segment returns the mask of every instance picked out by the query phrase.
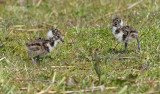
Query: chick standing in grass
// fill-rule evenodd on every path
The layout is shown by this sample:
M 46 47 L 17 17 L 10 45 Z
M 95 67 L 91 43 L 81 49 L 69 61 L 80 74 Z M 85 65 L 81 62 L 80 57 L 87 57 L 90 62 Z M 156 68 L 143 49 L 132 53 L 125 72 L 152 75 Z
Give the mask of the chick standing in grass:
M 125 49 L 124 53 L 126 53 L 127 46 L 128 42 L 129 42 L 134 39 L 137 39 L 138 45 L 138 51 L 140 51 L 140 45 L 138 36 L 138 32 L 132 28 L 128 26 L 123 26 L 123 22 L 121 18 L 117 17 L 113 19 L 111 26 L 112 31 L 113 35 L 117 38 L 119 42 L 121 42 L 125 43 Z
M 38 56 L 37 57 L 37 64 L 39 64 L 39 57 L 42 56 L 46 55 L 53 51 L 53 48 L 56 47 L 57 43 L 61 41 L 62 42 L 64 42 L 63 37 L 60 31 L 56 29 L 51 29 L 53 30 L 49 30 L 48 35 L 47 33 L 48 39 L 40 38 L 42 37 L 37 38 L 34 40 L 26 44 L 28 51 L 28 53 L 33 63 L 35 63 L 35 62 L 32 55 Z

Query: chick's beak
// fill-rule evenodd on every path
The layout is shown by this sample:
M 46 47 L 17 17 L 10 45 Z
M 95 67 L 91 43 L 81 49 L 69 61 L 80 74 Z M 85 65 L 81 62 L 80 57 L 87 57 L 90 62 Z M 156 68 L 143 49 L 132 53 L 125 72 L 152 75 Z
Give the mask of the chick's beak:
M 62 42 L 65 42 L 63 41 L 65 40 L 61 39 Z
M 61 42 L 64 42 L 64 37 L 62 37 L 60 38 Z
M 109 28 L 112 29 L 112 27 Z

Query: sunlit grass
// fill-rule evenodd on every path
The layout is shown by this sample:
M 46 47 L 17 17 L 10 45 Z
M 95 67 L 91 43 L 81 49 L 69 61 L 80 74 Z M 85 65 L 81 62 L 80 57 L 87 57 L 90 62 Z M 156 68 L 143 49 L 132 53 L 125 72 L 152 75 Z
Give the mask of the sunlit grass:
M 160 40 L 160 30 L 159 26 L 160 22 L 160 7 L 159 9 L 160 2 L 157 0 L 146 0 L 129 10 L 116 13 L 124 20 L 124 24 L 131 26 L 136 29 L 139 33 L 140 40 L 142 51 L 138 53 L 138 47 L 136 41 L 129 43 L 127 53 L 123 56 L 120 55 L 124 49 L 124 44 L 119 44 L 116 50 L 111 50 L 119 42 L 114 37 L 110 29 L 110 23 L 112 19 L 116 14 L 105 16 L 110 13 L 119 10 L 123 10 L 139 0 L 128 0 L 130 1 L 122 0 L 121 1 L 115 0 L 96 0 L 92 1 L 88 0 L 50 0 L 42 1 L 40 5 L 37 6 L 31 2 L 19 4 L 18 2 L 11 0 L 13 1 L 5 1 L 5 3 L 0 4 L 0 43 L 3 42 L 0 46 L 0 93 L 36 93 L 45 90 L 50 86 L 49 90 L 60 92 L 71 91 L 76 91 L 93 87 L 93 85 L 97 86 L 102 85 L 106 87 L 117 87 L 116 89 L 104 90 L 103 94 L 110 93 L 139 93 L 159 91 L 159 82 L 160 50 L 159 46 Z M 52 26 L 56 27 L 62 31 L 66 41 L 62 44 L 57 46 L 53 52 L 47 56 L 40 59 L 41 66 L 33 65 L 27 53 L 25 44 L 37 37 L 41 36 L 46 38 L 46 34 Z M 65 84 L 71 76 L 80 84 L 70 87 Z M 29 81 L 25 79 L 35 79 L 48 80 L 52 81 L 53 77 L 55 77 L 55 83 L 39 81 Z M 109 59 L 105 60 L 106 57 L 135 57 L 130 59 Z M 70 68 L 53 68 L 50 66 L 75 66 Z M 94 60 L 96 51 L 97 49 L 98 61 Z M 96 72 L 96 67 L 99 67 L 101 72 Z M 102 92 L 100 90 L 95 92 L 96 93 Z M 19 79 L 25 80 L 21 82 Z M 52 57 L 56 54 L 56 57 Z

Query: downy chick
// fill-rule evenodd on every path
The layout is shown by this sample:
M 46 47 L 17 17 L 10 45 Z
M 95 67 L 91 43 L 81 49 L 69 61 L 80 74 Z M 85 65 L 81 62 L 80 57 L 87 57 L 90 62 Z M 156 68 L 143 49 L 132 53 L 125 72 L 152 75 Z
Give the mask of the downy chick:
M 35 63 L 34 58 L 33 60 L 33 55 L 36 56 L 37 56 L 37 64 L 39 64 L 39 57 L 42 56 L 46 55 L 52 52 L 54 47 L 56 47 L 57 43 L 61 41 L 62 42 L 64 42 L 63 37 L 60 31 L 56 29 L 51 29 L 53 30 L 49 30 L 48 34 L 47 32 L 48 39 L 40 38 L 42 37 L 37 38 L 26 44 L 28 51 L 29 56 L 30 56 L 33 63 Z
M 111 25 L 112 32 L 116 39 L 118 39 L 119 42 L 121 42 L 125 43 L 125 49 L 124 53 L 126 53 L 127 46 L 128 42 L 132 41 L 133 39 L 137 39 L 138 45 L 138 51 L 140 51 L 140 45 L 138 35 L 138 31 L 137 31 L 134 29 L 128 26 L 123 26 L 123 22 L 121 18 L 117 17 L 113 19 Z

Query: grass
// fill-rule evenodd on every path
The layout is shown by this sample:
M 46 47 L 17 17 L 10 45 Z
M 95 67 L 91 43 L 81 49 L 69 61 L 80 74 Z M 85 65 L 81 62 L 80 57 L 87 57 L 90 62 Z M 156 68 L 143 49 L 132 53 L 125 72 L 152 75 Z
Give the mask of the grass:
M 0 4 L 0 42 L 2 43 L 0 47 L 0 93 L 36 93 L 47 90 L 56 92 L 57 93 L 69 91 L 78 91 L 95 86 L 103 85 L 106 87 L 118 87 L 113 89 L 104 89 L 102 93 L 117 93 L 121 94 L 128 93 L 156 93 L 160 92 L 160 69 L 160 47 L 160 8 L 159 9 L 160 2 L 157 0 L 145 0 L 131 9 L 125 10 L 128 7 L 139 0 L 136 0 L 95 0 L 44 0 L 37 6 L 38 0 L 26 0 L 26 3 L 19 3 L 13 0 L 1 2 Z M 56 27 L 62 31 L 65 37 L 65 41 L 62 45 L 58 45 L 52 53 L 45 57 L 42 57 L 40 67 L 32 63 L 27 53 L 25 44 L 37 37 L 46 37 L 46 34 L 52 26 Z M 119 15 L 124 20 L 124 24 L 134 27 L 139 33 L 140 40 L 142 51 L 138 53 L 138 49 L 136 40 L 129 44 L 127 52 L 124 57 L 135 57 L 131 59 L 109 59 L 105 60 L 104 57 L 122 57 L 121 54 L 125 45 L 120 43 L 115 51 L 111 49 L 118 43 L 112 34 L 112 31 L 109 29 L 112 18 L 115 14 Z M 69 78 L 72 78 L 76 80 L 78 84 L 70 86 L 66 84 Z M 54 80 L 53 82 L 35 81 L 31 80 L 29 81 L 26 79 Z M 53 68 L 50 66 L 75 66 L 70 68 Z M 106 15 L 118 10 L 124 10 L 111 15 Z M 94 93 L 101 93 L 100 89 L 99 91 L 94 91 Z M 94 57 L 95 61 L 91 58 Z M 34 3 L 31 1 L 37 1 Z M 53 60 L 52 58 L 56 54 Z M 100 58 L 104 58 L 101 61 Z

